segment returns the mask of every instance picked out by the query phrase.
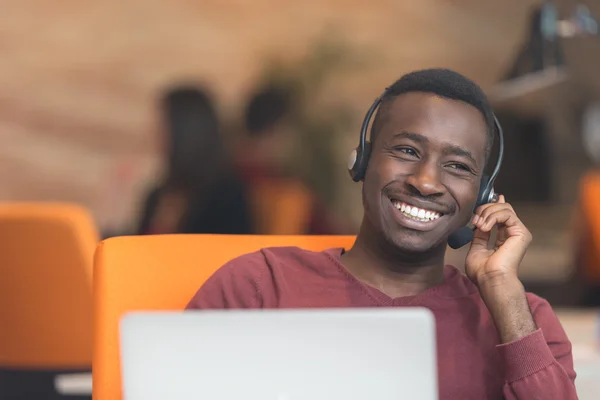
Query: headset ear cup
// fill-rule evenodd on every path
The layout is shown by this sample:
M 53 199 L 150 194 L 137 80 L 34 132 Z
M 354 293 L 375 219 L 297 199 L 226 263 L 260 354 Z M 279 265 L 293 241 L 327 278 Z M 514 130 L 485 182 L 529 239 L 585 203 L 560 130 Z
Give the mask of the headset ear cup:
M 371 153 L 372 147 L 370 141 L 366 141 L 365 144 L 364 154 L 363 161 L 363 165 L 361 166 L 362 170 L 362 179 L 364 179 L 368 165 Z
M 351 177 L 354 182 L 359 182 L 362 178 L 361 171 L 361 161 L 364 157 L 360 148 L 355 148 L 351 153 L 348 160 L 348 170 Z
M 359 148 L 357 148 L 352 150 L 348 157 L 347 164 L 348 171 L 353 181 L 356 175 L 357 166 L 359 153 Z
M 485 175 L 481 178 L 481 182 L 477 200 L 476 207 L 476 208 L 484 204 L 488 203 L 489 194 L 491 189 L 490 186 L 490 177 Z
M 371 152 L 371 145 L 369 141 L 366 141 L 363 151 L 358 153 L 355 167 L 356 165 L 353 178 L 356 183 L 363 180 L 365 176 Z

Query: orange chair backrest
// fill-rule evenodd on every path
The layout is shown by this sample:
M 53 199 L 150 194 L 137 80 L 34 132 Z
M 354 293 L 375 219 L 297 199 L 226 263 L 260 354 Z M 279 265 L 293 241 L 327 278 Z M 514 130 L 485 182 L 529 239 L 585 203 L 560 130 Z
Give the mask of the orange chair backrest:
M 355 241 L 355 236 L 284 236 L 236 235 L 153 235 L 110 238 L 101 243 L 96 252 L 94 271 L 94 340 L 93 375 L 93 399 L 98 400 L 121 400 L 121 378 L 118 328 L 120 319 L 125 313 L 136 310 L 183 310 L 202 284 L 221 266 L 235 257 L 267 247 L 280 246 L 294 246 L 315 251 L 336 247 L 350 248 Z
M 600 283 L 600 172 L 588 172 L 582 179 L 580 185 L 580 205 L 582 208 L 581 212 L 588 229 L 586 233 L 590 236 L 586 238 L 584 253 L 585 262 L 584 272 L 589 282 Z
M 99 239 L 93 220 L 86 210 L 76 205 L 41 203 L 0 203 L 0 367 L 69 369 L 90 368 L 92 359 L 92 279 L 93 255 Z

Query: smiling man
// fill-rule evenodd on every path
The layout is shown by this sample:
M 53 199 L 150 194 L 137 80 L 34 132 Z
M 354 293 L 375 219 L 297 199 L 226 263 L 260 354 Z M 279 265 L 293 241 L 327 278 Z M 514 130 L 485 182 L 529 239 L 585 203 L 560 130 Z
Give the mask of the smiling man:
M 505 199 L 478 207 L 473 215 L 484 170 L 494 138 L 494 117 L 485 95 L 475 83 L 451 70 L 433 69 L 414 72 L 403 77 L 385 91 L 371 131 L 371 150 L 363 185 L 364 218 L 356 241 L 351 249 L 330 249 L 319 253 L 293 248 L 269 248 L 234 259 L 218 270 L 197 293 L 188 305 L 188 309 L 337 307 L 427 307 L 435 314 L 438 333 L 438 364 L 440 399 L 577 400 L 570 342 L 547 301 L 525 292 L 517 273 L 532 236 Z M 466 277 L 456 267 L 443 265 L 449 235 L 470 222 L 476 227 L 466 260 Z M 495 246 L 488 251 L 489 234 L 495 226 L 498 230 Z

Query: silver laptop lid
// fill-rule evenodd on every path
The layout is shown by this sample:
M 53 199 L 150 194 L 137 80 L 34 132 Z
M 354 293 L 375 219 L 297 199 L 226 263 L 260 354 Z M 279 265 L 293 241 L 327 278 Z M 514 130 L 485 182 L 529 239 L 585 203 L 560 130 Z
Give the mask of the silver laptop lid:
M 379 308 L 374 309 L 341 309 L 156 312 L 133 313 L 125 316 L 121 323 L 121 356 L 125 400 L 171 400 L 190 399 L 223 400 L 371 400 L 437 400 L 438 391 L 434 317 L 429 310 L 418 308 Z

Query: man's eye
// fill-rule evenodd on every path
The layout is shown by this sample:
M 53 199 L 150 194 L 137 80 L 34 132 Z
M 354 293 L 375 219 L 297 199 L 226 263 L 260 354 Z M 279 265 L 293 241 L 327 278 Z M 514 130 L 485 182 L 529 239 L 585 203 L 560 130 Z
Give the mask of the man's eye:
M 450 164 L 449 167 L 454 169 L 461 170 L 468 172 L 471 172 L 471 169 L 467 166 L 463 164 L 460 164 L 456 163 L 454 164 Z
M 404 153 L 408 155 L 415 156 L 417 156 L 417 154 L 415 150 L 411 148 L 401 147 L 400 148 L 396 148 L 397 151 Z

